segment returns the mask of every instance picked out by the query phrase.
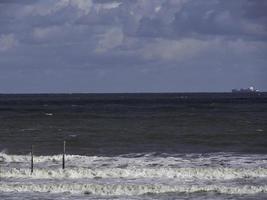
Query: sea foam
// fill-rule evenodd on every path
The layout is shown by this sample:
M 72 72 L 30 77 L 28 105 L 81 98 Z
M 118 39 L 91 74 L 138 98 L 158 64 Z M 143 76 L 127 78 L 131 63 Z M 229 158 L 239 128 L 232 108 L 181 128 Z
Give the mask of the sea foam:
M 61 183 L 53 184 L 6 184 L 0 183 L 0 191 L 5 192 L 34 192 L 57 193 L 80 193 L 89 194 L 110 196 L 119 195 L 140 195 L 148 193 L 152 193 L 159 194 L 157 193 L 178 192 L 188 193 L 201 192 L 215 192 L 227 194 L 253 194 L 258 193 L 267 192 L 267 186 L 252 186 L 248 185 L 240 186 L 234 186 L 208 185 L 201 186 L 199 185 L 185 185 L 187 186 L 179 185 L 172 185 L 150 184 L 79 184 L 75 183 L 69 184 L 59 184 Z
M 31 175 L 30 169 L 22 169 L 14 168 L 2 170 L 0 173 L 2 178 L 18 178 L 41 179 L 64 179 L 69 178 L 73 179 L 90 178 L 155 178 L 184 179 L 197 179 L 212 180 L 216 179 L 221 180 L 225 180 L 241 178 L 267 178 L 267 169 L 263 168 L 244 169 L 226 168 L 221 167 L 219 168 L 212 168 L 208 167 L 204 168 L 165 168 L 161 167 L 151 168 L 142 168 L 129 167 L 125 168 L 98 168 L 94 169 L 80 168 L 71 168 L 63 170 L 59 168 L 51 169 L 44 169 L 36 168 Z
M 44 156 L 34 156 L 34 170 L 32 174 L 30 171 L 30 155 L 9 155 L 3 152 L 0 155 L 0 166 L 1 164 L 0 176 L 1 180 L 0 187 L 0 192 L 33 192 L 56 193 L 63 193 L 105 195 L 139 195 L 149 193 L 161 193 L 176 192 L 174 193 L 215 192 L 229 194 L 244 194 L 267 193 L 267 187 L 266 182 L 267 178 L 267 163 L 266 155 L 244 155 L 220 153 L 214 154 L 204 154 L 158 155 L 154 154 L 124 155 L 111 157 L 95 156 L 66 155 L 66 169 L 61 169 L 62 155 Z

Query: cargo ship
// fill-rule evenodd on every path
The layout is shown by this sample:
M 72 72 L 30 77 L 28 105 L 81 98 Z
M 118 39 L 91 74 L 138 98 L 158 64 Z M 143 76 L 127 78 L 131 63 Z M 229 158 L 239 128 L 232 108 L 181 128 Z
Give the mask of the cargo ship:
M 248 88 L 234 89 L 232 89 L 232 93 L 254 93 L 261 92 L 253 86 L 251 86 Z

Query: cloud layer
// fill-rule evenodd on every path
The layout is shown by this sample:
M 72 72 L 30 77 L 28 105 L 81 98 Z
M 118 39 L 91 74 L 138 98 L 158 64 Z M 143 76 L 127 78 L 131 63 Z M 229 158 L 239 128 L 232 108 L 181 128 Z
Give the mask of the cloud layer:
M 233 1 L 215 0 L 122 0 L 23 0 L 0 0 L 0 92 L 141 92 L 148 91 L 152 92 L 173 91 L 227 91 L 234 87 L 247 87 L 252 84 L 263 90 L 267 90 L 267 2 L 260 0 L 237 0 Z

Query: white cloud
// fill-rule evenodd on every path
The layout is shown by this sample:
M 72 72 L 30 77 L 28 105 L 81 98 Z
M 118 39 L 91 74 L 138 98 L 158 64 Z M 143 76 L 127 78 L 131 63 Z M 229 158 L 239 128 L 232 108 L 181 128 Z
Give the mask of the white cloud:
M 104 52 L 108 50 L 116 47 L 122 44 L 124 37 L 124 35 L 121 28 L 117 28 L 117 27 L 109 30 L 101 36 L 101 38 L 98 43 L 98 47 L 96 48 L 96 52 Z
M 36 16 L 46 16 L 51 15 L 64 9 L 68 7 L 72 7 L 76 9 L 78 12 L 78 16 L 86 15 L 90 13 L 92 9 L 94 9 L 98 12 L 102 10 L 109 9 L 113 9 L 119 7 L 120 3 L 120 2 L 98 3 L 93 4 L 92 0 L 56 0 L 50 1 L 52 0 L 49 0 L 38 3 L 29 5 L 26 5 L 20 10 L 19 15 L 23 16 L 27 16 L 31 15 Z
M 267 30 L 265 25 L 261 24 L 249 23 L 251 22 L 246 21 L 242 21 L 242 23 L 243 27 L 242 27 L 244 32 L 248 33 L 247 34 L 260 36 L 265 37 L 267 36 Z
M 93 5 L 93 4 L 92 0 L 63 0 L 61 1 L 65 1 L 69 2 L 69 5 L 71 5 L 77 8 L 81 11 L 81 14 L 85 14 L 86 15 L 90 12 Z
M 248 57 L 260 58 L 260 57 L 264 58 L 264 52 L 266 52 L 266 44 L 258 41 L 249 41 L 241 39 L 231 40 L 227 40 L 222 37 L 215 37 L 217 38 L 207 40 L 193 39 L 189 39 L 189 38 L 177 40 L 160 39 L 156 39 L 151 42 L 144 44 L 139 50 L 139 55 L 148 60 L 158 60 L 170 62 L 178 62 L 183 61 L 188 62 L 194 60 L 199 60 L 202 56 L 206 60 L 212 60 L 211 55 L 216 55 L 220 58 L 228 57 L 232 56 L 233 58 Z
M 26 5 L 21 8 L 18 13 L 19 15 L 23 17 L 26 16 L 45 16 L 50 15 L 58 11 L 59 10 L 61 10 L 64 6 L 63 2 L 59 1 L 54 1 L 52 2 L 48 0 L 49 1 L 43 2 L 42 2 L 34 4 Z
M 4 34 L 0 36 L 0 53 L 1 51 L 3 52 L 13 48 L 17 46 L 18 44 L 18 42 L 14 35 L 15 34 Z
M 93 5 L 93 4 L 92 0 L 56 0 L 50 1 L 52 0 L 46 0 L 48 1 L 43 1 L 39 3 L 28 5 L 26 5 L 20 10 L 19 15 L 23 16 L 27 16 L 31 15 L 36 16 L 46 16 L 51 15 L 68 7 L 72 7 L 77 9 L 78 10 L 80 15 L 85 15 L 89 13 L 90 12 Z
M 97 4 L 95 6 L 96 10 L 98 11 L 102 9 L 113 9 L 119 7 L 121 4 L 121 2 L 109 2 L 111 3 L 107 3 Z
M 33 31 L 33 35 L 35 39 L 41 39 L 39 40 L 45 39 L 49 37 L 53 36 L 57 34 L 60 34 L 61 32 L 60 28 L 57 26 L 50 26 L 52 27 L 47 27 L 41 28 L 39 27 L 34 29 Z
M 159 12 L 161 10 L 161 6 L 159 6 L 155 8 L 155 12 Z
M 259 41 L 247 41 L 242 39 L 238 39 L 234 41 L 227 41 L 225 44 L 226 48 L 233 53 L 237 54 L 235 55 L 246 56 L 250 56 L 254 54 L 258 55 L 259 57 L 261 54 L 265 54 L 262 52 L 266 52 L 267 48 L 267 44 Z M 264 56 L 265 58 L 265 55 Z
M 185 60 L 192 57 L 205 50 L 209 47 L 209 43 L 201 40 L 193 39 L 170 40 L 165 39 L 157 39 L 152 42 L 148 44 L 145 45 L 140 51 L 141 55 L 146 59 L 160 59 L 168 61 L 172 61 L 171 60 L 175 61 Z

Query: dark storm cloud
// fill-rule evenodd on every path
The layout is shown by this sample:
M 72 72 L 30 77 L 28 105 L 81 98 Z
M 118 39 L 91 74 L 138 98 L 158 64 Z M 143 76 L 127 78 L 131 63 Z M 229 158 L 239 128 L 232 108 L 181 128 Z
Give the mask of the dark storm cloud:
M 221 91 L 231 89 L 231 87 L 243 87 L 252 84 L 267 89 L 267 82 L 264 77 L 266 73 L 267 56 L 266 1 L 258 0 L 237 0 L 233 1 L 215 0 L 123 0 L 53 0 L 39 1 L 27 0 L 23 1 L 13 0 L 0 0 L 0 68 L 3 77 L 10 76 L 4 79 L 0 77 L 1 90 L 10 91 L 10 87 L 2 86 L 12 82 L 14 90 L 19 91 L 20 85 L 16 80 L 25 78 L 24 91 L 27 84 L 30 84 L 31 71 L 42 80 L 40 88 L 53 91 L 53 87 L 47 83 L 49 75 L 56 88 L 58 78 L 73 80 L 66 83 L 75 82 L 88 75 L 88 79 L 80 81 L 84 83 L 94 81 L 102 86 L 90 87 L 90 91 L 98 91 L 99 87 L 103 91 L 124 91 L 128 84 L 129 91 L 148 91 L 153 90 L 163 91 L 176 90 L 180 91 L 213 90 Z M 74 89 L 82 86 L 78 84 L 65 86 Z M 122 81 L 111 81 L 114 76 Z M 70 71 L 78 76 L 72 78 Z M 214 84 L 208 84 L 206 80 L 210 80 Z M 141 88 L 137 82 L 144 83 Z M 123 87 L 117 83 L 124 82 Z M 199 84 L 184 84 L 188 82 Z M 86 91 L 86 86 L 80 89 Z M 226 76 L 230 80 L 225 80 Z M 215 85 L 214 81 L 219 81 Z
M 265 21 L 266 19 L 266 2 L 262 1 L 257 1 L 253 2 L 241 0 L 233 1 L 208 1 L 200 0 L 198 1 L 188 1 L 176 12 L 174 12 L 174 20 L 168 23 L 164 22 L 164 15 L 160 15 L 152 18 L 148 17 L 144 17 L 141 19 L 138 31 L 139 35 L 151 37 L 172 37 L 176 38 L 183 37 L 194 37 L 217 36 L 233 37 L 244 38 L 249 37 L 257 40 L 259 36 L 266 39 L 267 38 Z M 163 12 L 168 14 L 168 9 L 170 6 L 168 2 L 162 5 L 168 8 Z M 257 22 L 252 22 L 250 21 L 257 18 Z M 262 29 L 260 31 L 256 29 Z
M 27 4 L 34 3 L 38 0 L 1 0 L 0 3 L 1 4 Z
M 253 19 L 261 19 L 265 20 L 267 19 L 267 15 L 266 11 L 267 7 L 267 1 L 257 0 L 249 0 L 244 6 L 244 13 L 246 17 Z

